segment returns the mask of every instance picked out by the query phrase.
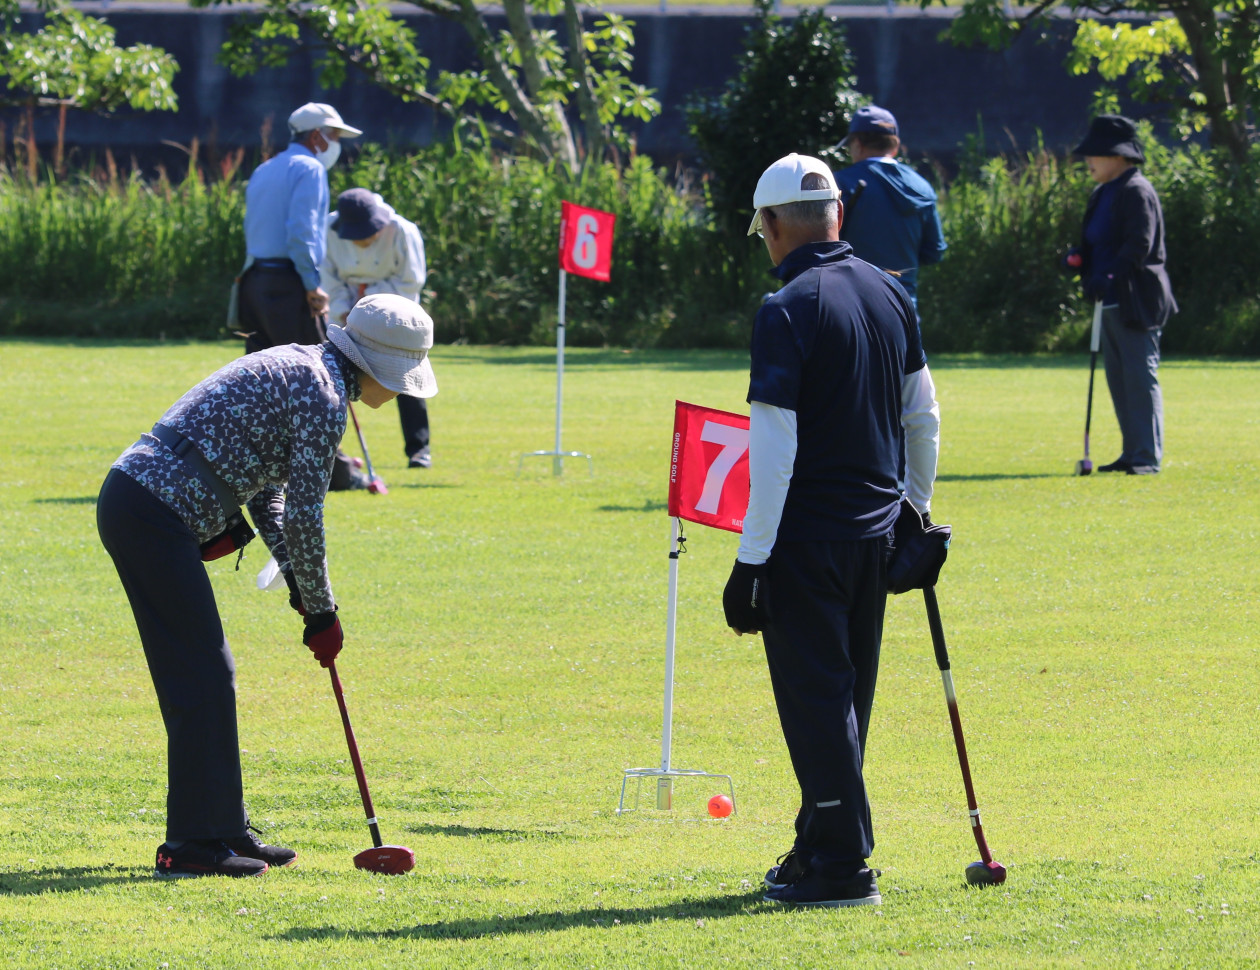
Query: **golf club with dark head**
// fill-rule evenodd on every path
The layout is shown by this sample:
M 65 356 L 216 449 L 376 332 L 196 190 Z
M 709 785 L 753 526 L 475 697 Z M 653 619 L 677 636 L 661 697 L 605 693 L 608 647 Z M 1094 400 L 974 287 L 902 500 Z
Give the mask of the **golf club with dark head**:
M 1090 475 L 1093 470 L 1093 466 L 1089 456 L 1089 445 L 1092 408 L 1092 399 L 1096 362 L 1100 344 L 1100 339 L 1102 312 L 1102 301 L 1095 301 L 1090 347 L 1091 351 L 1089 379 L 1087 398 L 1087 408 L 1084 437 L 1084 458 L 1076 463 L 1075 474 L 1078 476 Z
M 369 482 L 367 489 L 371 494 L 387 494 L 388 489 L 385 483 L 375 472 L 370 457 L 366 443 L 354 410 L 351 403 L 348 407 L 364 457 L 367 467 Z
M 353 856 L 356 868 L 392 875 L 402 874 L 411 870 L 415 865 L 414 853 L 409 847 L 383 844 L 360 756 L 348 713 L 340 680 L 334 662 L 330 661 L 328 666 L 333 688 L 339 707 L 350 754 L 374 846 Z
M 934 586 L 926 586 L 923 590 L 928 619 L 937 662 L 942 675 L 949 713 L 963 778 L 973 834 L 982 859 L 970 864 L 964 872 L 968 884 L 979 886 L 996 885 L 1005 882 L 1007 869 L 994 860 L 984 836 L 973 786 L 942 624 Z

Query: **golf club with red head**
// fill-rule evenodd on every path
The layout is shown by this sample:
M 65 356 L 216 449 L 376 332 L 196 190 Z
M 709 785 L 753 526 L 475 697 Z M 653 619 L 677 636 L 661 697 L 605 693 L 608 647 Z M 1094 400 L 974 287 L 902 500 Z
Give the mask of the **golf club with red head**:
M 415 865 L 414 852 L 408 847 L 396 845 L 383 845 L 360 756 L 348 713 L 340 680 L 334 662 L 330 661 L 328 666 L 334 691 L 340 711 L 351 759 L 373 841 L 373 847 L 354 855 L 354 864 L 358 868 L 390 875 L 402 874 L 411 870 Z
M 923 589 L 929 624 L 938 666 L 942 674 L 948 709 L 962 773 L 973 834 L 982 859 L 970 864 L 964 872 L 968 884 L 979 886 L 996 885 L 1005 882 L 1007 869 L 994 860 L 984 836 L 970 771 L 942 624 L 934 586 L 928 586 Z
M 375 473 L 361 428 L 351 403 L 349 410 L 367 466 L 369 481 L 367 489 L 370 493 L 383 495 L 388 493 L 388 489 L 383 480 Z
M 1089 380 L 1087 396 L 1087 410 L 1084 437 L 1084 458 L 1076 463 L 1075 472 L 1077 476 L 1089 475 L 1093 470 L 1093 466 L 1089 456 L 1089 445 L 1092 408 L 1092 399 L 1096 362 L 1100 344 L 1101 321 L 1102 315 L 1102 301 L 1096 301 L 1093 316 L 1090 347 L 1091 351 Z

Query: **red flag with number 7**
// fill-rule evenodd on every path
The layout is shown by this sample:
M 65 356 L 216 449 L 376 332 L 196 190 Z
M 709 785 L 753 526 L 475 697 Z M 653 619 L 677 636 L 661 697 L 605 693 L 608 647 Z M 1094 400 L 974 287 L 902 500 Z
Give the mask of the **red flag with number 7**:
M 748 456 L 750 420 L 748 416 L 677 401 L 672 449 L 668 510 L 670 515 L 737 533 L 741 533 L 749 499 L 749 477 Z
M 616 218 L 615 214 L 562 201 L 559 247 L 559 262 L 562 269 L 569 273 L 606 282 L 610 281 L 610 270 L 614 229 Z

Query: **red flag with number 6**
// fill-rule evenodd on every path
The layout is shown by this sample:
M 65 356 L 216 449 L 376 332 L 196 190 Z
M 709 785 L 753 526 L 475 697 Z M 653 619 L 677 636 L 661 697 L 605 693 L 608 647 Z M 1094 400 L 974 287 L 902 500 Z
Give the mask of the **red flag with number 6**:
M 615 214 L 562 201 L 559 247 L 559 262 L 562 269 L 569 273 L 606 282 L 610 281 L 610 270 L 615 219 Z
M 670 515 L 737 533 L 741 533 L 749 499 L 749 477 L 748 456 L 750 420 L 748 416 L 677 401 L 671 461 L 668 511 Z

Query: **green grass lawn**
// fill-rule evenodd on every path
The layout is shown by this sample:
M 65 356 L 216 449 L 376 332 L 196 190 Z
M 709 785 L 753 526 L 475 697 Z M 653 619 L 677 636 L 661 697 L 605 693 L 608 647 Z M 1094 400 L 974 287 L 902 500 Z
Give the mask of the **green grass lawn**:
M 782 912 L 761 901 L 760 876 L 789 843 L 797 793 L 777 724 L 759 638 L 735 638 L 723 624 L 719 599 L 738 537 L 692 525 L 680 572 L 674 766 L 732 774 L 740 811 L 722 822 L 703 813 L 715 783 L 679 782 L 673 811 L 615 815 L 623 769 L 658 762 L 670 524 L 665 509 L 673 400 L 744 409 L 746 359 L 741 353 L 570 351 L 566 373 L 564 446 L 593 454 L 595 475 L 575 460 L 555 479 L 548 460 L 517 455 L 553 445 L 554 355 L 545 349 L 437 348 L 433 470 L 406 470 L 395 407 L 359 413 L 389 495 L 331 494 L 327 514 L 332 577 L 348 639 L 339 665 L 385 838 L 416 850 L 416 870 L 395 879 L 354 870 L 350 857 L 370 844 L 327 676 L 310 657 L 283 596 L 253 588 L 266 552 L 252 545 L 239 573 L 227 558 L 209 566 L 238 664 L 238 700 L 248 808 L 270 839 L 299 849 L 301 865 L 254 880 L 153 881 L 153 850 L 163 837 L 165 740 L 131 615 L 94 528 L 94 496 L 111 461 L 183 391 L 237 352 L 231 344 L 128 344 L 0 342 L 0 455 L 0 955 L 4 968 L 785 967 L 1244 967 L 1260 961 L 1260 652 L 1256 644 L 1260 503 L 1260 363 L 1182 360 L 1164 363 L 1168 457 L 1159 477 L 1071 476 L 1081 445 L 1086 375 L 1084 359 L 938 358 L 932 362 L 944 419 L 935 519 L 953 523 L 956 541 L 938 589 L 986 833 L 1011 876 L 998 890 L 968 889 L 962 871 L 977 857 L 920 597 L 891 600 L 867 767 L 885 904 L 865 910 Z M 1115 458 L 1119 442 L 1104 387 L 1096 397 L 1094 463 Z

